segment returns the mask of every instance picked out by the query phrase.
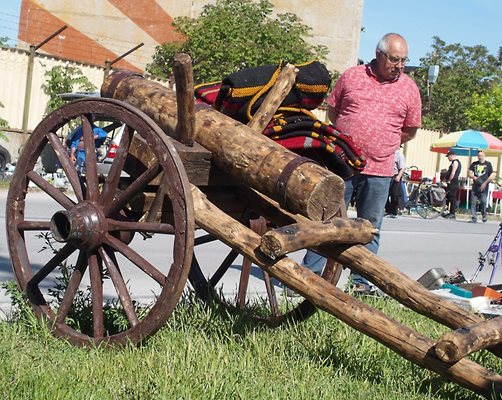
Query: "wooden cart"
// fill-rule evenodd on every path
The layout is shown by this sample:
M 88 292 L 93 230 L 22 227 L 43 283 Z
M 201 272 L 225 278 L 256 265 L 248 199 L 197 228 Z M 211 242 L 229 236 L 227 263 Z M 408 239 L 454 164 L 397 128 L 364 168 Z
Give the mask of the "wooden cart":
M 500 329 L 502 323 L 497 319 L 487 322 L 450 302 L 439 298 L 360 245 L 370 240 L 374 231 L 367 221 L 347 219 L 343 211 L 343 182 L 337 175 L 287 150 L 260 134 L 282 91 L 289 91 L 288 84 L 278 85 L 251 126 L 245 126 L 207 106 L 194 105 L 190 61 L 181 54 L 175 64 L 177 92 L 135 74 L 116 72 L 106 79 L 102 88 L 102 98 L 79 100 L 65 105 L 46 117 L 35 129 L 18 161 L 8 195 L 6 218 L 9 249 L 17 282 L 28 298 L 38 317 L 46 320 L 53 333 L 77 345 L 137 343 L 159 329 L 172 312 L 188 281 L 201 298 L 215 297 L 229 308 L 246 308 L 253 316 L 273 324 L 292 318 L 304 319 L 318 307 L 382 343 L 407 359 L 488 398 L 502 398 L 502 377 L 465 357 L 471 352 L 487 348 L 499 357 L 502 353 Z M 425 337 L 337 288 L 340 264 L 367 278 L 389 295 L 411 309 L 455 330 L 436 341 Z M 114 161 L 106 176 L 99 174 L 92 129 L 94 123 L 112 124 L 125 127 Z M 38 173 L 37 160 L 46 145 L 52 147 L 73 191 L 62 192 Z M 69 160 L 62 136 L 77 121 L 83 125 L 86 160 L 86 174 L 79 176 Z M 322 277 L 297 264 L 288 254 L 304 248 L 314 248 L 334 261 L 326 266 Z M 236 296 L 229 296 L 219 286 L 227 274 L 234 273 L 238 255 L 244 256 Z M 263 277 L 263 302 L 257 308 L 250 293 L 249 279 L 255 272 L 253 265 L 259 266 Z M 89 326 L 76 326 L 72 316 L 76 301 L 89 306 Z M 214 264 L 213 255 L 201 250 L 205 243 L 228 247 L 228 252 L 221 262 Z M 275 289 L 278 280 L 307 299 L 300 303 L 289 300 Z M 37 207 L 41 195 L 51 200 L 56 207 L 49 218 L 41 218 Z M 31 260 L 42 247 L 49 247 L 45 262 L 39 266 Z M 144 299 L 153 297 L 143 290 L 153 282 L 158 288 L 149 307 L 144 307 Z M 110 328 L 107 323 L 108 315 L 123 315 L 123 324 Z M 131 271 L 139 271 L 144 278 L 131 280 Z M 80 291 L 83 284 L 90 288 L 88 297 Z M 151 250 L 138 250 L 151 241 Z M 151 258 L 161 248 L 162 258 Z M 39 187 L 39 191 L 28 190 L 32 186 Z M 57 296 L 59 307 L 52 306 Z

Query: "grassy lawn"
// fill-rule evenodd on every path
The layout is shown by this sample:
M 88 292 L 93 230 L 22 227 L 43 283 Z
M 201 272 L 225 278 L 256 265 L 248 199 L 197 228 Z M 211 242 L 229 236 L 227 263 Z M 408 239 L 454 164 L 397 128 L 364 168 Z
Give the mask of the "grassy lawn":
M 304 322 L 273 329 L 251 322 L 245 315 L 231 316 L 216 307 L 204 305 L 192 296 L 183 298 L 164 328 L 141 346 L 122 349 L 93 348 L 89 349 L 76 348 L 51 336 L 45 328 L 40 326 L 29 313 L 13 315 L 9 322 L 0 322 L 0 399 L 261 399 L 394 399 L 398 400 L 443 399 L 473 400 L 479 397 L 455 384 L 447 382 L 433 373 L 415 366 L 373 340 L 361 334 L 324 312 L 319 312 Z M 369 298 L 365 301 L 429 337 L 438 338 L 447 329 L 427 319 L 407 310 L 391 300 Z M 475 358 L 496 371 L 501 371 L 502 362 L 488 353 L 478 353 Z

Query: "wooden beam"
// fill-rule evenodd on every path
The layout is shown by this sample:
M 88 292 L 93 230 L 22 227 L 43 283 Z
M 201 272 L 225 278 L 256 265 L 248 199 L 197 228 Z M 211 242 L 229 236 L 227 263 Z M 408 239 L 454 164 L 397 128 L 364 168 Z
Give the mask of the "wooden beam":
M 256 132 L 261 134 L 265 128 L 269 123 L 279 107 L 288 94 L 295 83 L 298 70 L 294 65 L 287 64 L 283 69 L 274 85 L 267 95 L 248 125 L 252 129 Z
M 446 362 L 455 362 L 471 353 L 494 346 L 502 342 L 502 317 L 498 317 L 487 321 L 483 321 L 467 327 L 458 329 L 444 334 L 438 341 L 435 348 L 436 354 L 439 358 Z
M 369 221 L 361 219 L 334 218 L 327 222 L 315 221 L 307 221 L 280 227 L 269 231 L 262 236 L 260 247 L 261 251 L 269 257 L 273 259 L 301 249 L 317 247 L 323 244 L 365 244 L 372 240 L 373 236 L 377 231 Z
M 187 146 L 193 146 L 195 138 L 195 123 L 194 100 L 194 86 L 191 59 L 188 54 L 180 53 L 174 57 L 173 67 L 173 71 L 176 87 L 177 109 L 178 120 L 175 130 L 176 135 L 175 138 Z
M 454 364 L 446 363 L 435 356 L 433 341 L 388 317 L 380 311 L 361 302 L 332 285 L 306 268 L 301 266 L 287 256 L 275 261 L 260 256 L 260 236 L 224 213 L 206 199 L 203 193 L 197 187 L 192 186 L 196 224 L 214 235 L 257 265 L 292 289 L 306 298 L 318 307 L 338 318 L 352 327 L 380 342 L 413 363 L 433 371 L 444 377 L 488 398 L 500 399 L 502 391 L 502 376 L 496 374 L 469 359 L 463 359 Z
M 325 220 L 335 216 L 344 200 L 344 181 L 333 173 L 309 160 L 298 163 L 300 157 L 263 135 L 256 135 L 252 129 L 222 114 L 206 105 L 198 104 L 195 108 L 195 141 L 212 153 L 212 162 L 221 170 L 227 173 L 239 183 L 256 189 L 280 202 L 283 207 L 295 213 L 299 213 L 313 220 Z M 157 83 L 149 81 L 139 76 L 127 75 L 117 82 L 115 74 L 111 74 L 105 81 L 101 89 L 102 94 L 128 103 L 143 111 L 157 123 L 169 136 L 174 137 L 178 118 L 176 95 L 173 91 Z

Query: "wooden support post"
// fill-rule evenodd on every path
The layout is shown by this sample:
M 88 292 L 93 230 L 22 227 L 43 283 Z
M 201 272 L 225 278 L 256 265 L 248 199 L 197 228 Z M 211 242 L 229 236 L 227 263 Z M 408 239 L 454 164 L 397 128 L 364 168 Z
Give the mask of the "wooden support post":
M 377 231 L 369 221 L 360 219 L 334 218 L 328 222 L 312 221 L 307 221 L 280 227 L 269 231 L 262 236 L 261 240 L 260 249 L 264 254 L 273 259 L 292 252 L 302 249 L 317 247 L 322 244 L 364 244 L 372 240 L 373 236 Z
M 436 357 L 434 351 L 434 344 L 431 340 L 390 318 L 378 310 L 368 306 L 342 291 L 309 270 L 299 265 L 287 256 L 274 262 L 262 256 L 259 249 L 260 236 L 224 213 L 207 200 L 202 192 L 197 187 L 192 186 L 196 224 L 217 237 L 231 247 L 237 250 L 254 263 L 295 291 L 299 293 L 318 307 L 333 315 L 349 325 L 383 344 L 413 363 L 431 370 L 487 398 L 500 399 L 502 391 L 502 377 L 488 370 L 482 366 L 468 359 L 463 359 L 454 364 L 445 363 Z
M 435 347 L 436 355 L 445 362 L 455 362 L 476 351 L 496 345 L 502 342 L 502 317 L 498 317 L 487 321 L 480 322 L 465 328 L 461 328 L 455 331 L 449 332 L 445 334 L 440 338 Z
M 261 133 L 271 120 L 280 105 L 291 90 L 295 82 L 298 70 L 293 64 L 287 64 L 281 72 L 275 84 L 267 95 L 250 122 L 247 125 L 256 132 Z
M 176 86 L 177 110 L 178 121 L 175 130 L 175 138 L 187 146 L 193 146 L 195 134 L 194 90 L 194 87 L 191 60 L 189 54 L 180 53 L 175 56 L 173 66 L 173 70 Z

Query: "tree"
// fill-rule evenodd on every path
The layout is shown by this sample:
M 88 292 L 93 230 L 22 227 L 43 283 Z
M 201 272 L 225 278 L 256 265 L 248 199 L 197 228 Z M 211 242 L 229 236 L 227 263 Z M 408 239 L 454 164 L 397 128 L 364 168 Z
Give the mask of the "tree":
M 461 130 L 469 128 L 469 122 L 466 112 L 474 103 L 473 94 L 481 96 L 489 92 L 491 84 L 487 77 L 501 77 L 500 62 L 500 51 L 498 57 L 491 55 L 485 46 L 478 45 L 474 46 L 463 46 L 457 43 L 448 45 L 438 37 L 433 37 L 432 51 L 420 60 L 422 68 L 414 72 L 414 77 L 421 90 L 424 107 L 423 127 L 431 129 L 437 129 L 447 132 Z M 431 65 L 439 65 L 440 69 L 438 80 L 431 88 L 430 111 L 428 107 L 429 100 L 427 92 L 427 67 Z
M 181 52 L 188 53 L 192 58 L 195 81 L 199 83 L 217 81 L 228 74 L 247 67 L 276 64 L 282 59 L 293 64 L 318 59 L 323 61 L 328 52 L 326 46 L 309 44 L 306 39 L 310 37 L 311 28 L 303 24 L 299 17 L 291 13 L 279 14 L 272 19 L 273 5 L 267 0 L 217 0 L 214 5 L 206 5 L 198 18 L 178 17 L 172 25 L 187 39 L 183 42 L 172 42 L 157 46 L 152 63 L 147 66 L 147 72 L 157 76 L 167 78 L 171 76 L 173 59 L 176 53 Z
M 47 106 L 47 113 L 48 113 L 62 106 L 66 102 L 58 94 L 79 91 L 93 91 L 97 88 L 85 77 L 80 69 L 74 67 L 64 66 L 55 66 L 44 74 L 49 78 L 42 86 L 44 93 L 50 97 Z
M 471 127 L 480 130 L 485 130 L 498 137 L 502 137 L 502 84 L 496 84 L 487 93 L 480 95 L 476 93 L 473 96 L 473 103 L 471 107 L 466 110 L 466 117 Z
M 65 102 L 58 94 L 79 91 L 93 91 L 97 88 L 85 77 L 80 69 L 74 67 L 64 66 L 55 66 L 44 74 L 49 78 L 42 86 L 44 93 L 50 97 L 46 108 L 46 114 L 61 107 Z M 58 159 L 51 145 L 47 144 L 43 150 L 41 155 L 41 159 L 45 172 L 49 173 L 53 173 L 57 171 Z

